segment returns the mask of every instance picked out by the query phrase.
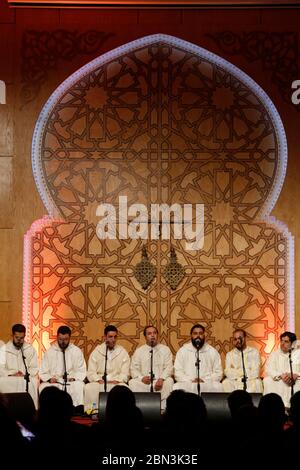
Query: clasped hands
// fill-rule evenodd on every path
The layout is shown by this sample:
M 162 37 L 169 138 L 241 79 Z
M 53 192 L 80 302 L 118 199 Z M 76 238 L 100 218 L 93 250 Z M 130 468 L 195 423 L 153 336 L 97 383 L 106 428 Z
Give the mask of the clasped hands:
M 160 378 L 158 379 L 157 379 L 154 385 L 155 392 L 156 391 L 160 391 L 162 389 L 163 385 L 164 379 Z M 142 382 L 147 385 L 149 385 L 151 383 L 151 379 L 150 376 L 145 376 L 142 378 Z
M 290 373 L 283 373 L 281 376 L 281 378 L 285 384 L 287 384 L 289 386 L 293 385 L 297 379 L 298 378 L 298 374 L 293 374 L 293 376 L 292 377 Z

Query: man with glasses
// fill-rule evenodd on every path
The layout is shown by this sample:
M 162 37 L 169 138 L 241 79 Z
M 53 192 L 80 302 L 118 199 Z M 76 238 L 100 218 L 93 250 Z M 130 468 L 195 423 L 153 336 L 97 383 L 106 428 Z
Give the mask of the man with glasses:
M 234 348 L 226 354 L 225 365 L 225 374 L 226 378 L 222 382 L 225 392 L 231 392 L 235 390 L 241 390 L 243 389 L 251 393 L 262 393 L 262 382 L 260 378 L 261 358 L 257 349 L 247 345 L 247 340 L 246 331 L 242 329 L 236 329 L 233 333 L 233 342 Z

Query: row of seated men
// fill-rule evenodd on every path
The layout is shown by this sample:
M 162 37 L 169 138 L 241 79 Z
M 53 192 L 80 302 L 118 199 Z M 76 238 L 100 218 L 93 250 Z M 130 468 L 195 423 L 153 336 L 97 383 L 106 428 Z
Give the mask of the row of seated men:
M 300 390 L 300 349 L 291 351 L 292 342 L 296 341 L 296 334 L 287 331 L 281 334 L 279 348 L 271 353 L 266 363 L 266 375 L 262 382 L 260 377 L 261 359 L 258 350 L 247 345 L 246 331 L 239 329 L 233 332 L 233 349 L 227 353 L 224 373 L 222 368 L 221 359 L 217 350 L 206 342 L 205 326 L 196 323 L 191 329 L 189 342 L 183 345 L 176 354 L 174 365 L 171 351 L 167 346 L 159 343 L 157 328 L 151 325 L 146 326 L 144 330 L 145 344 L 137 348 L 131 359 L 125 349 L 117 343 L 118 331 L 114 325 L 107 325 L 104 331 L 104 341 L 94 349 L 90 355 L 87 369 L 82 350 L 70 342 L 71 330 L 66 326 L 60 326 L 57 331 L 57 339 L 45 353 L 39 366 L 36 352 L 31 344 L 24 342 L 26 331 L 24 325 L 17 324 L 12 327 L 12 340 L 0 347 L 0 393 L 23 392 L 27 389 L 38 407 L 38 395 L 45 387 L 54 386 L 67 391 L 71 396 L 75 407 L 89 409 L 98 405 L 99 392 L 109 391 L 117 384 L 127 385 L 134 392 L 150 392 L 152 386 L 153 391 L 161 393 L 161 406 L 164 411 L 166 400 L 171 391 L 181 389 L 191 393 L 208 392 L 229 392 L 243 388 L 252 393 L 276 393 L 281 396 L 286 407 L 289 407 L 292 387 L 294 392 Z M 151 379 L 151 362 L 153 374 Z M 291 375 L 291 360 L 293 366 Z

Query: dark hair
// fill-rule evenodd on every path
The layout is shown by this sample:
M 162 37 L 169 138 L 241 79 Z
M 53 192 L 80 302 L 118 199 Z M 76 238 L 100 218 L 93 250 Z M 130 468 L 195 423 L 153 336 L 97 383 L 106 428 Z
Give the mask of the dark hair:
M 12 327 L 12 334 L 15 334 L 17 332 L 26 334 L 26 329 L 24 325 L 22 324 L 14 324 Z
M 63 427 L 59 425 L 61 425 L 69 422 L 71 418 L 73 410 L 73 404 L 71 395 L 68 393 L 55 387 L 45 387 L 40 394 L 39 401 L 39 421 L 42 426 L 46 426 L 48 429 L 51 425 L 62 429 Z
M 291 403 L 289 414 L 290 412 L 290 417 L 293 423 L 298 430 L 300 426 L 300 391 L 298 391 L 291 397 L 290 401 L 290 405 Z
M 252 395 L 248 392 L 244 390 L 238 389 L 230 393 L 227 398 L 228 407 L 229 407 L 231 414 L 232 417 L 235 417 L 237 414 L 239 409 L 244 406 L 253 406 L 253 404 Z
M 241 328 L 236 328 L 233 332 L 234 335 L 236 332 L 242 332 L 244 338 L 246 338 L 247 334 L 245 330 Z
M 292 343 L 297 340 L 296 334 L 288 331 L 283 332 L 280 336 L 280 340 L 284 337 L 288 337 L 291 343 Z
M 60 334 L 64 335 L 67 334 L 71 336 L 71 329 L 67 326 L 63 325 L 59 327 L 57 331 L 57 335 Z
M 107 325 L 104 330 L 104 334 L 105 336 L 111 331 L 118 333 L 118 332 L 117 328 L 113 325 Z
M 157 334 L 158 334 L 158 330 L 154 325 L 148 324 L 150 325 L 146 325 L 143 331 L 143 335 L 146 336 L 147 330 L 149 328 L 153 328 L 155 329 Z
M 190 335 L 193 333 L 194 329 L 199 328 L 200 328 L 204 331 L 202 332 L 205 332 L 205 327 L 203 325 L 199 324 L 195 324 L 195 326 L 194 324 L 190 331 Z

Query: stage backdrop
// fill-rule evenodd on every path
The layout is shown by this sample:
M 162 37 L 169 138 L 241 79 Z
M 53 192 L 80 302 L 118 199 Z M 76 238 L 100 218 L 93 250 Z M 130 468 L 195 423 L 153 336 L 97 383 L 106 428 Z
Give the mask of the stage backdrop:
M 287 158 L 285 134 L 280 118 L 268 97 L 245 73 L 206 50 L 170 36 L 154 35 L 127 44 L 96 59 L 77 71 L 56 89 L 39 116 L 33 138 L 33 172 L 40 196 L 49 214 L 33 223 L 25 238 L 24 263 L 24 294 L 23 317 L 28 327 L 28 334 L 41 354 L 53 340 L 58 326 L 67 323 L 72 329 L 74 342 L 83 349 L 86 357 L 100 340 L 105 325 L 111 323 L 118 327 L 122 344 L 131 352 L 141 343 L 143 327 L 149 323 L 158 326 L 163 342 L 171 346 L 173 353 L 187 340 L 191 326 L 197 321 L 206 326 L 209 341 L 223 356 L 229 350 L 232 330 L 238 327 L 246 330 L 251 344 L 256 346 L 264 356 L 273 349 L 282 330 L 294 327 L 293 282 L 293 240 L 285 226 L 269 216 L 284 183 Z M 131 240 L 98 240 L 96 208 L 102 202 L 117 205 L 119 196 L 128 196 L 128 204 L 143 203 L 149 208 L 152 203 L 203 203 L 205 208 L 204 247 L 196 251 L 188 251 L 184 240 Z M 151 263 L 156 267 L 156 276 L 148 288 L 143 289 L 134 275 L 134 268 L 140 262 L 144 243 Z M 170 261 L 171 248 L 175 249 L 178 261 L 184 269 L 184 275 L 177 288 L 171 289 L 162 271 Z

